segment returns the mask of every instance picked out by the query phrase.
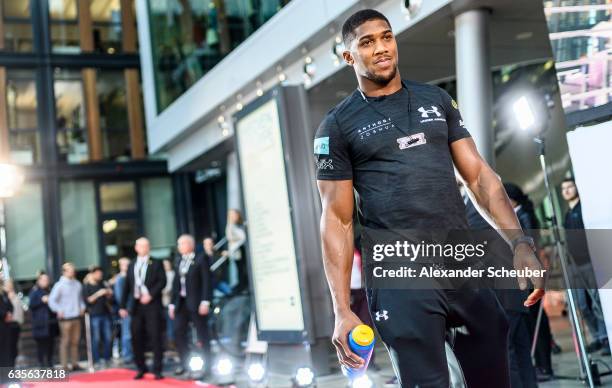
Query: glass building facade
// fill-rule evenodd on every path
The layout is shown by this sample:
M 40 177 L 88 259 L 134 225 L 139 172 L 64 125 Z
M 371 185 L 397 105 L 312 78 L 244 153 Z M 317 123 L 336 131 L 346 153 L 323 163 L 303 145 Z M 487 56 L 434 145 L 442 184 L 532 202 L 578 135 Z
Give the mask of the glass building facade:
M 165 161 L 150 157 L 147 152 L 141 89 L 134 0 L 0 0 L 0 82 L 0 159 L 19 165 L 27 179 L 16 196 L 6 201 L 8 259 L 12 277 L 21 282 L 31 282 L 42 269 L 56 278 L 63 262 L 72 261 L 81 272 L 92 265 L 101 265 L 109 274 L 116 271 L 117 259 L 123 256 L 133 257 L 133 240 L 142 235 L 149 236 L 155 255 L 161 258 L 170 257 L 178 231 L 185 231 L 184 212 L 177 212 L 175 204 L 181 197 L 186 176 L 182 174 L 168 175 Z
M 290 0 L 192 0 L 176 1 L 152 0 L 148 2 L 152 52 L 155 77 L 157 106 L 158 114 L 167 107 L 224 58 L 228 54 L 279 11 Z
M 550 40 L 556 63 L 557 73 L 562 101 L 566 113 L 574 112 L 604 105 L 612 102 L 612 2 L 608 0 L 553 0 L 544 2 L 544 9 L 547 20 Z

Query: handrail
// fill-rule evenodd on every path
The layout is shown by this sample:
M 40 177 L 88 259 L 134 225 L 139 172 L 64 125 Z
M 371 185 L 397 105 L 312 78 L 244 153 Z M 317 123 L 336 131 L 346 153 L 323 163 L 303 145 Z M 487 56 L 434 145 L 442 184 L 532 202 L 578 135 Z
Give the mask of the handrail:
M 221 257 L 210 266 L 210 270 L 214 272 L 215 271 L 229 258 L 238 250 L 245 244 L 246 240 L 243 240 L 242 242 L 233 249 L 232 250 L 227 252 L 227 254 L 221 255 Z M 214 247 L 214 249 L 218 249 L 218 246 L 220 246 L 224 245 L 227 240 L 227 238 L 225 235 Z

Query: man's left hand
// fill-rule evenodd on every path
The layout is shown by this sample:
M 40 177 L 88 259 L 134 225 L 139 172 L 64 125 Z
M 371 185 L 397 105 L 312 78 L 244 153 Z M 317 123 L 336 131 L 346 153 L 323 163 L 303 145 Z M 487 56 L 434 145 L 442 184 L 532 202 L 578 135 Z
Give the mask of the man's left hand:
M 533 305 L 545 295 L 545 279 L 543 270 L 541 264 L 530 247 L 526 244 L 518 244 L 514 253 L 514 268 L 517 270 L 524 270 L 527 268 L 533 271 L 540 271 L 542 276 L 529 278 L 534 287 L 534 290 L 524 302 L 524 306 L 529 307 Z M 518 280 L 520 289 L 523 290 L 527 289 L 528 285 L 528 280 L 524 277 L 519 277 Z
M 152 299 L 152 298 L 149 293 L 144 293 L 146 294 L 141 295 L 140 299 L 140 303 L 146 305 L 150 303 Z
M 198 310 L 198 314 L 204 316 L 204 315 L 208 315 L 209 311 L 209 304 L 207 303 L 201 303 L 199 306 Z

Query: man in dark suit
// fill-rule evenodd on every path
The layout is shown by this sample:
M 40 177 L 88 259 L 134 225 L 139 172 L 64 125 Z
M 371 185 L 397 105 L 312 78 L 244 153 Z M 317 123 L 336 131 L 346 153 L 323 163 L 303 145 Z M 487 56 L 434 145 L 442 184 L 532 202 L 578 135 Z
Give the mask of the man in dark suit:
M 166 284 L 166 277 L 161 260 L 150 259 L 150 244 L 148 239 L 141 237 L 135 242 L 135 250 L 138 258 L 129 265 L 125 286 L 121 301 L 120 317 L 124 318 L 131 314 L 131 330 L 134 358 L 138 371 L 134 379 L 142 379 L 147 370 L 145 362 L 145 344 L 150 342 L 154 355 L 154 363 L 153 370 L 156 380 L 162 379 L 162 360 L 163 356 L 162 339 L 162 333 L 163 311 L 161 297 L 162 290 Z M 127 309 L 128 295 L 133 295 L 134 299 L 129 314 Z
M 189 361 L 189 344 L 187 338 L 190 321 L 194 324 L 197 334 L 199 351 L 203 351 L 204 359 L 204 369 L 205 375 L 209 373 L 211 361 L 209 344 L 208 317 L 212 292 L 212 280 L 209 268 L 209 258 L 204 254 L 195 255 L 195 239 L 190 235 L 181 235 L 177 241 L 179 256 L 175 263 L 175 276 L 173 284 L 173 293 L 172 302 L 169 306 L 169 315 L 171 319 L 175 319 L 175 340 L 181 363 L 175 372 L 176 376 L 183 374 Z

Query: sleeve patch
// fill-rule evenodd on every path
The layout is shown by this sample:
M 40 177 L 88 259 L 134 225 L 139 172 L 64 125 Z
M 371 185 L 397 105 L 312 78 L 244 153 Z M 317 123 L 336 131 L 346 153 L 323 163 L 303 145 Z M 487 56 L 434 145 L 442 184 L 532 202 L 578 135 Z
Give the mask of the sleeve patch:
M 314 141 L 314 153 L 320 155 L 329 155 L 329 137 L 321 137 L 319 138 L 315 138 Z

